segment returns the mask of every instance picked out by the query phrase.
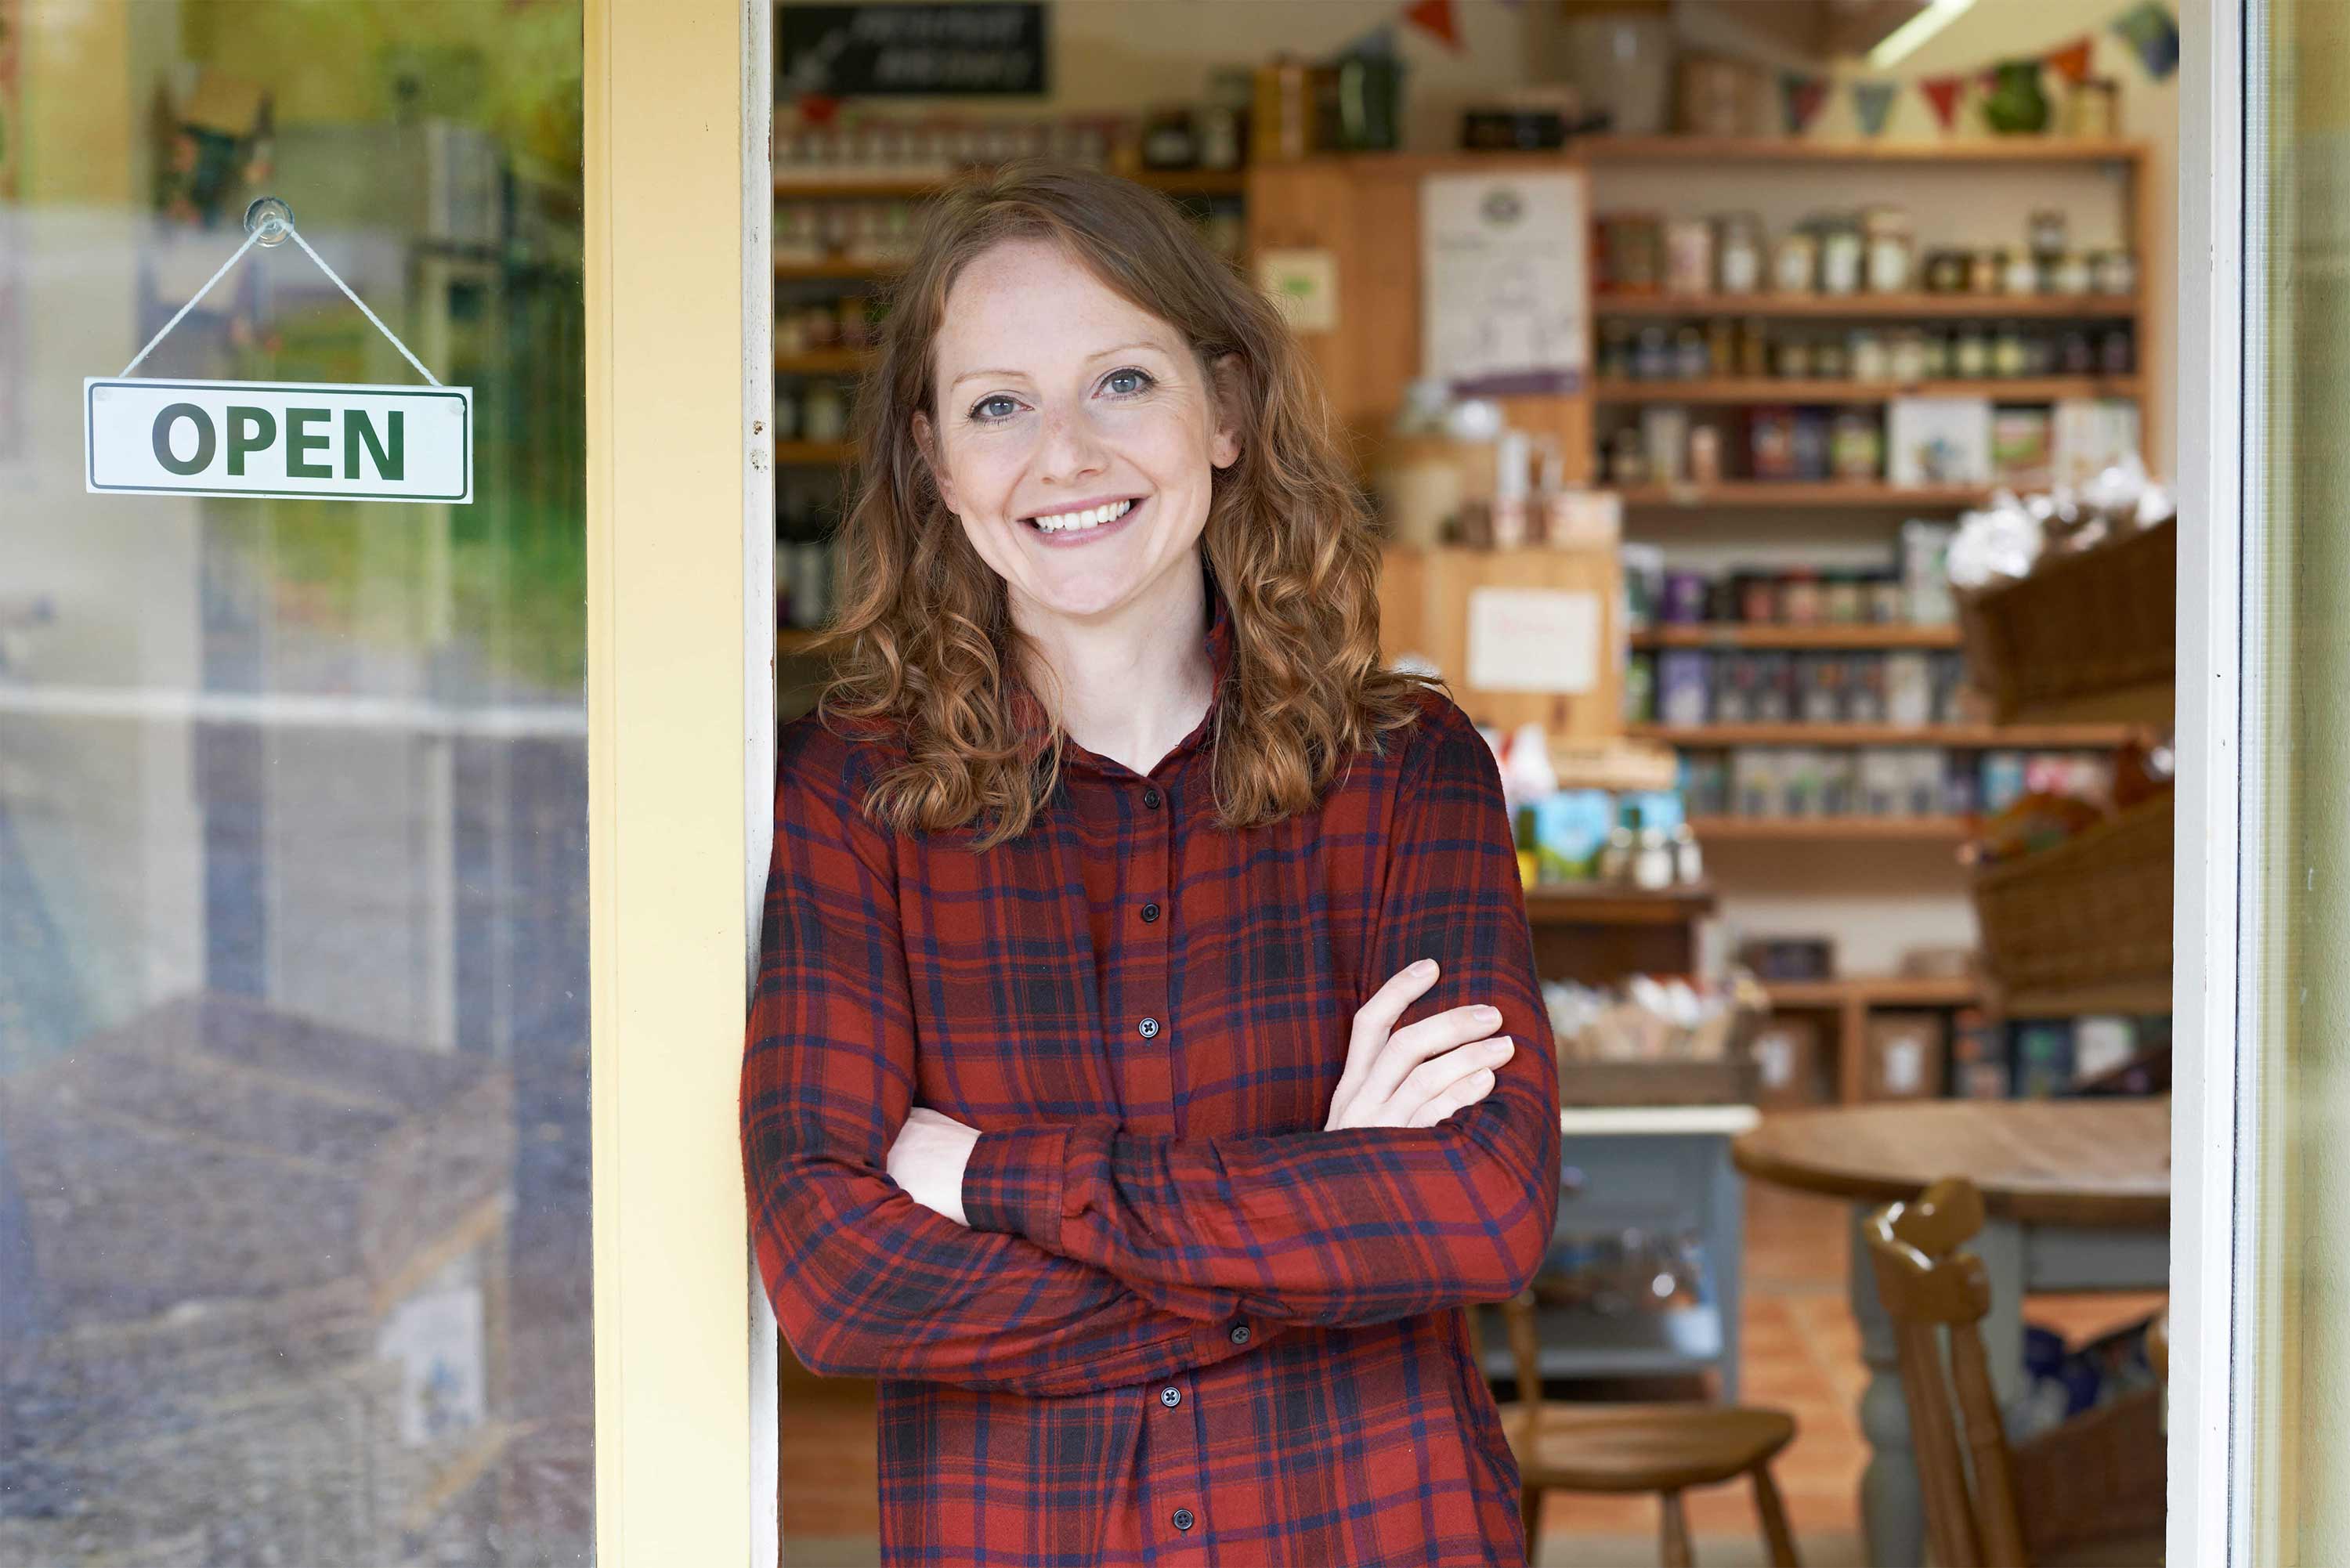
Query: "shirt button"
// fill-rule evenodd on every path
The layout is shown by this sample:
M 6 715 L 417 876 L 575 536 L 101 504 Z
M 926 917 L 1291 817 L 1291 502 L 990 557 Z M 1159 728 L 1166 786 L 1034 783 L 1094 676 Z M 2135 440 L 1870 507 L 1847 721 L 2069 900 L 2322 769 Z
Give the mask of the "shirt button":
M 1195 1522 L 1195 1517 L 1191 1510 L 1180 1508 L 1172 1514 L 1172 1522 L 1179 1531 L 1188 1532 Z
M 1156 1038 L 1159 1032 L 1159 1021 L 1151 1017 L 1143 1017 L 1138 1026 L 1139 1034 L 1146 1039 Z
M 1231 1342 L 1237 1345 L 1245 1345 L 1249 1341 L 1252 1334 L 1249 1326 L 1243 1324 L 1233 1326 L 1230 1332 Z
M 1160 907 L 1156 901 L 1144 903 L 1139 914 L 1144 923 L 1153 923 L 1159 918 Z
M 1161 805 L 1161 797 L 1159 792 L 1154 787 L 1147 787 L 1142 795 L 1143 803 L 1147 808 L 1156 810 Z
M 1159 1397 L 1163 1406 L 1170 1409 L 1179 1406 L 1181 1399 L 1180 1390 L 1176 1387 L 1169 1386 L 1162 1389 Z

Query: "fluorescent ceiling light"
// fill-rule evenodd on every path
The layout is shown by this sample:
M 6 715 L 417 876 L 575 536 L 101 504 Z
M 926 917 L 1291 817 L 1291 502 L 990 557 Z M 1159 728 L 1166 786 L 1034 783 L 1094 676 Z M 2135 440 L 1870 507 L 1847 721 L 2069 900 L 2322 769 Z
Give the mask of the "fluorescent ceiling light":
M 1869 67 L 1880 69 L 1889 67 L 1916 50 L 1973 5 L 1975 0 L 1929 0 L 1928 5 L 1876 45 L 1866 58 Z

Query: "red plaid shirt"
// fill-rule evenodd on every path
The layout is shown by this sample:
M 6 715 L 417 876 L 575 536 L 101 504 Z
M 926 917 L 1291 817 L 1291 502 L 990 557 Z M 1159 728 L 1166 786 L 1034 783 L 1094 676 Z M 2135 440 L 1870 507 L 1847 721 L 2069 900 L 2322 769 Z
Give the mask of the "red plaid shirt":
M 1060 790 L 1024 836 L 974 856 L 969 830 L 892 836 L 858 808 L 888 742 L 831 734 L 812 716 L 784 726 L 760 971 L 743 1061 L 741 1129 L 757 1256 L 789 1345 L 815 1372 L 879 1378 L 882 1557 L 890 1563 L 1334 1565 L 1523 1563 L 1517 1469 L 1455 1307 L 1522 1290 L 1548 1246 L 1558 1197 L 1558 1081 L 1495 764 L 1483 740 L 1450 700 L 1430 694 L 1419 722 L 1357 759 L 1315 811 L 1235 835 L 1215 822 L 1207 719 L 1145 775 L 1066 742 Z M 1441 978 L 1404 1018 L 1487 1002 L 1519 1044 L 1488 1097 L 1434 1127 L 1323 1130 L 1358 1004 L 1420 956 L 1438 958 Z M 962 1186 L 969 1229 L 918 1205 L 885 1175 L 886 1151 L 917 1102 L 981 1128 Z M 1221 686 L 1232 656 L 1227 610 L 1211 578 L 1209 649 Z

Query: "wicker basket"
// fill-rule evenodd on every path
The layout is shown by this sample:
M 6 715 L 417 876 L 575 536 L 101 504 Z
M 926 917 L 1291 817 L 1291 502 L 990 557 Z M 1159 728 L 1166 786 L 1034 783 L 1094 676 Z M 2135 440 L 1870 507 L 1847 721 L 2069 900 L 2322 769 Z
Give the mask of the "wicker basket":
M 1991 701 L 1996 721 L 2006 722 L 2117 692 L 2145 692 L 2169 685 L 2175 676 L 2176 523 L 2167 522 L 2075 555 L 2050 559 L 2029 577 L 1999 587 L 1958 595 L 1969 677 Z
M 2172 953 L 2173 799 L 2168 792 L 2052 848 L 1978 872 L 1972 888 L 1988 975 L 2007 993 L 2107 986 L 2160 981 L 2168 975 Z

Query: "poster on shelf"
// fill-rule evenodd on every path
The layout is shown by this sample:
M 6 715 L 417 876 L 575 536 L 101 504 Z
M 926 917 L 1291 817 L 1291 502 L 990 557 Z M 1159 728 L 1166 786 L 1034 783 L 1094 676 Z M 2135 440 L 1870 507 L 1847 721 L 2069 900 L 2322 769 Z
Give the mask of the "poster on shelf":
M 1587 192 L 1582 173 L 1430 175 L 1421 182 L 1423 377 L 1448 382 L 1457 395 L 1555 394 L 1579 390 L 1587 363 L 1588 335 L 1586 270 Z
M 1578 694 L 1591 691 L 1597 682 L 1601 618 L 1599 597 L 1592 592 L 1536 588 L 1476 587 L 1468 597 L 1468 686 L 1478 691 Z

